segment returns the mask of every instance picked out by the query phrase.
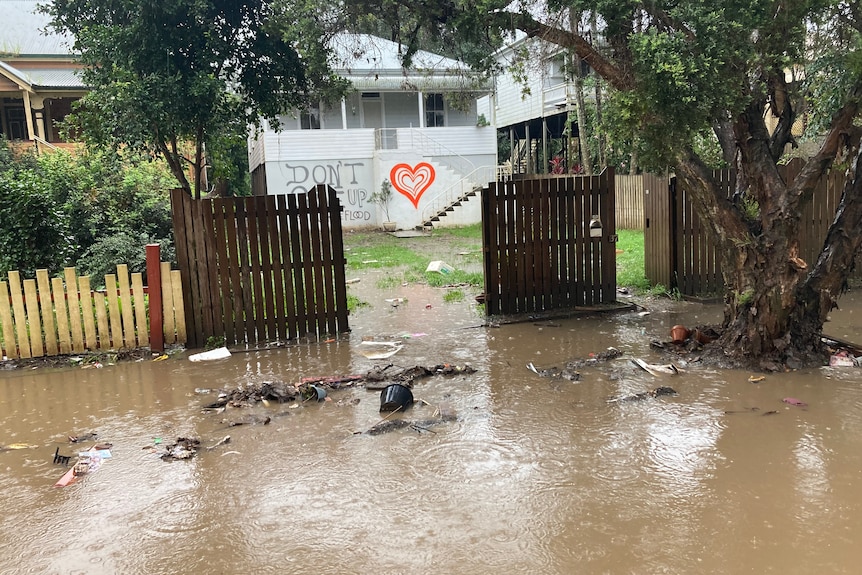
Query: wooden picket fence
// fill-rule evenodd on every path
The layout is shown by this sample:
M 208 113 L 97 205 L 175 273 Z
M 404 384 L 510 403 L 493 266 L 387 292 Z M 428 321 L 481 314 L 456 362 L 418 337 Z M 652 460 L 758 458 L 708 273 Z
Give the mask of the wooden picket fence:
M 22 279 L 18 271 L 9 271 L 7 281 L 0 281 L 0 347 L 5 358 L 16 359 L 135 348 L 149 346 L 148 297 L 140 273 L 129 273 L 127 264 L 119 264 L 116 273 L 105 275 L 105 291 L 91 290 L 89 276 L 78 276 L 74 267 L 66 268 L 62 277 L 50 278 L 47 270 L 38 270 L 35 279 Z M 183 299 L 179 271 L 171 270 L 169 262 L 161 262 L 161 291 L 163 304 L 164 337 L 165 343 L 184 343 L 186 339 Z

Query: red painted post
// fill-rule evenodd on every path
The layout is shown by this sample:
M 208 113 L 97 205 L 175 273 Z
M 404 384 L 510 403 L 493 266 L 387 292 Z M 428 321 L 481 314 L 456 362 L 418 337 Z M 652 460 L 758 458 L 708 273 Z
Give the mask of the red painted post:
M 147 244 L 146 249 L 146 263 L 149 300 L 150 338 L 150 347 L 153 352 L 163 353 L 165 348 L 164 343 L 163 318 L 163 310 L 161 284 L 160 249 L 159 244 Z

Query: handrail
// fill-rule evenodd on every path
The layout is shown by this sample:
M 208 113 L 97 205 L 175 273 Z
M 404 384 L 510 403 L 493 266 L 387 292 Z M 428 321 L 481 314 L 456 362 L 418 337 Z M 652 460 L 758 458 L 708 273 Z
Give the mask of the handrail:
M 38 136 L 34 135 L 32 138 L 36 144 L 37 152 L 38 150 L 38 144 L 45 146 L 50 149 L 55 150 L 59 150 L 59 147 Z
M 375 128 L 375 149 L 384 149 L 389 150 L 407 148 L 418 152 L 422 155 L 430 157 L 461 175 L 470 173 L 476 169 L 475 164 L 467 158 L 454 151 L 427 135 L 421 128 Z M 407 144 L 403 148 L 397 136 L 399 130 L 409 130 L 409 142 L 403 142 Z
M 489 182 L 500 181 L 509 178 L 512 173 L 503 166 L 480 166 L 430 199 L 422 211 L 421 218 L 423 225 L 427 225 L 433 217 L 458 201 L 464 200 L 474 189 L 485 187 Z

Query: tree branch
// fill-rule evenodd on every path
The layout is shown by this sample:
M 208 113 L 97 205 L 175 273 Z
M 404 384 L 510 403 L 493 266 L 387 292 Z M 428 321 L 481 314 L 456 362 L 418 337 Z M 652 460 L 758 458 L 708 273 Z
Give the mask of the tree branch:
M 584 61 L 600 76 L 616 89 L 622 91 L 631 91 L 634 87 L 634 79 L 626 74 L 614 63 L 604 57 L 585 39 L 581 35 L 542 23 L 528 14 L 516 13 L 507 13 L 511 18 L 514 27 L 524 32 L 530 37 L 536 37 L 564 48 L 572 49 Z
M 862 245 L 862 234 L 857 233 L 862 225 L 862 146 L 857 152 L 849 172 L 833 222 L 828 230 L 823 249 L 806 280 L 798 287 L 799 301 L 807 302 L 802 311 L 805 317 L 801 326 L 816 325 L 822 326 L 840 294 L 846 290 L 846 282 L 854 267 L 855 261 Z
M 781 157 L 787 144 L 792 143 L 795 147 L 796 143 L 792 133 L 792 127 L 797 115 L 788 93 L 788 87 L 782 70 L 775 70 L 769 79 L 770 93 L 770 109 L 772 114 L 778 117 L 778 123 L 771 136 L 770 143 L 770 149 L 773 160 L 777 162 Z
M 818 180 L 829 170 L 842 145 L 846 142 L 848 134 L 852 131 L 853 122 L 860 109 L 860 98 L 862 98 L 862 80 L 856 86 L 846 104 L 834 115 L 829 129 L 818 152 L 809 159 L 789 189 L 788 201 L 793 202 L 805 203 L 810 200 Z
M 670 17 L 671 16 L 651 3 L 645 2 L 641 4 L 642 9 L 667 28 L 673 30 L 681 31 L 689 42 L 694 42 L 696 39 L 694 32 L 682 23 Z

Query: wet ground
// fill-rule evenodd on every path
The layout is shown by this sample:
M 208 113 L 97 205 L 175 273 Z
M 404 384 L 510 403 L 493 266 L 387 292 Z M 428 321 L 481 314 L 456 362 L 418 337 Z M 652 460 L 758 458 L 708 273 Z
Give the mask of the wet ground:
M 442 289 L 405 285 L 380 294 L 374 287 L 374 274 L 366 274 L 350 291 L 373 305 L 351 316 L 352 334 L 335 342 L 235 354 L 221 361 L 193 363 L 180 354 L 166 361 L 133 361 L 103 368 L 17 370 L 0 373 L 0 445 L 24 443 L 34 447 L 0 452 L 0 574 L 424 573 L 781 573 L 858 573 L 862 553 L 862 368 L 825 368 L 767 375 L 760 383 L 749 383 L 750 372 L 717 370 L 679 359 L 682 374 L 654 376 L 632 365 L 631 359 L 665 363 L 649 346 L 650 339 L 667 339 L 671 325 L 718 322 L 720 306 L 657 300 L 623 313 L 486 327 L 472 299 L 444 304 Z M 359 387 L 329 391 L 330 401 L 264 405 L 215 413 L 201 409 L 217 397 L 215 390 L 272 381 L 299 382 L 303 377 L 355 374 L 392 362 L 396 368 L 445 363 L 474 366 L 476 374 L 428 377 L 415 383 L 416 405 L 392 419 L 433 420 L 439 407 L 456 412 L 457 420 L 426 427 L 405 427 L 380 435 L 359 434 L 381 420 L 379 393 Z M 70 455 L 79 449 L 67 436 L 92 432 L 113 445 L 112 458 L 68 488 L 51 487 L 67 468 L 51 462 L 56 449 Z M 862 343 L 862 296 L 846 295 L 826 330 L 831 336 Z M 541 377 L 525 367 L 551 368 L 613 347 L 624 353 L 618 359 L 579 368 L 579 381 Z M 179 437 L 198 437 L 204 449 L 188 461 L 162 461 L 159 450 Z M 388 360 L 372 361 L 363 356 L 363 337 L 402 341 L 404 348 Z M 609 404 L 608 399 L 641 393 L 660 386 L 671 386 L 678 395 Z M 782 399 L 795 398 L 808 405 L 793 406 Z M 207 450 L 228 434 L 231 442 Z

